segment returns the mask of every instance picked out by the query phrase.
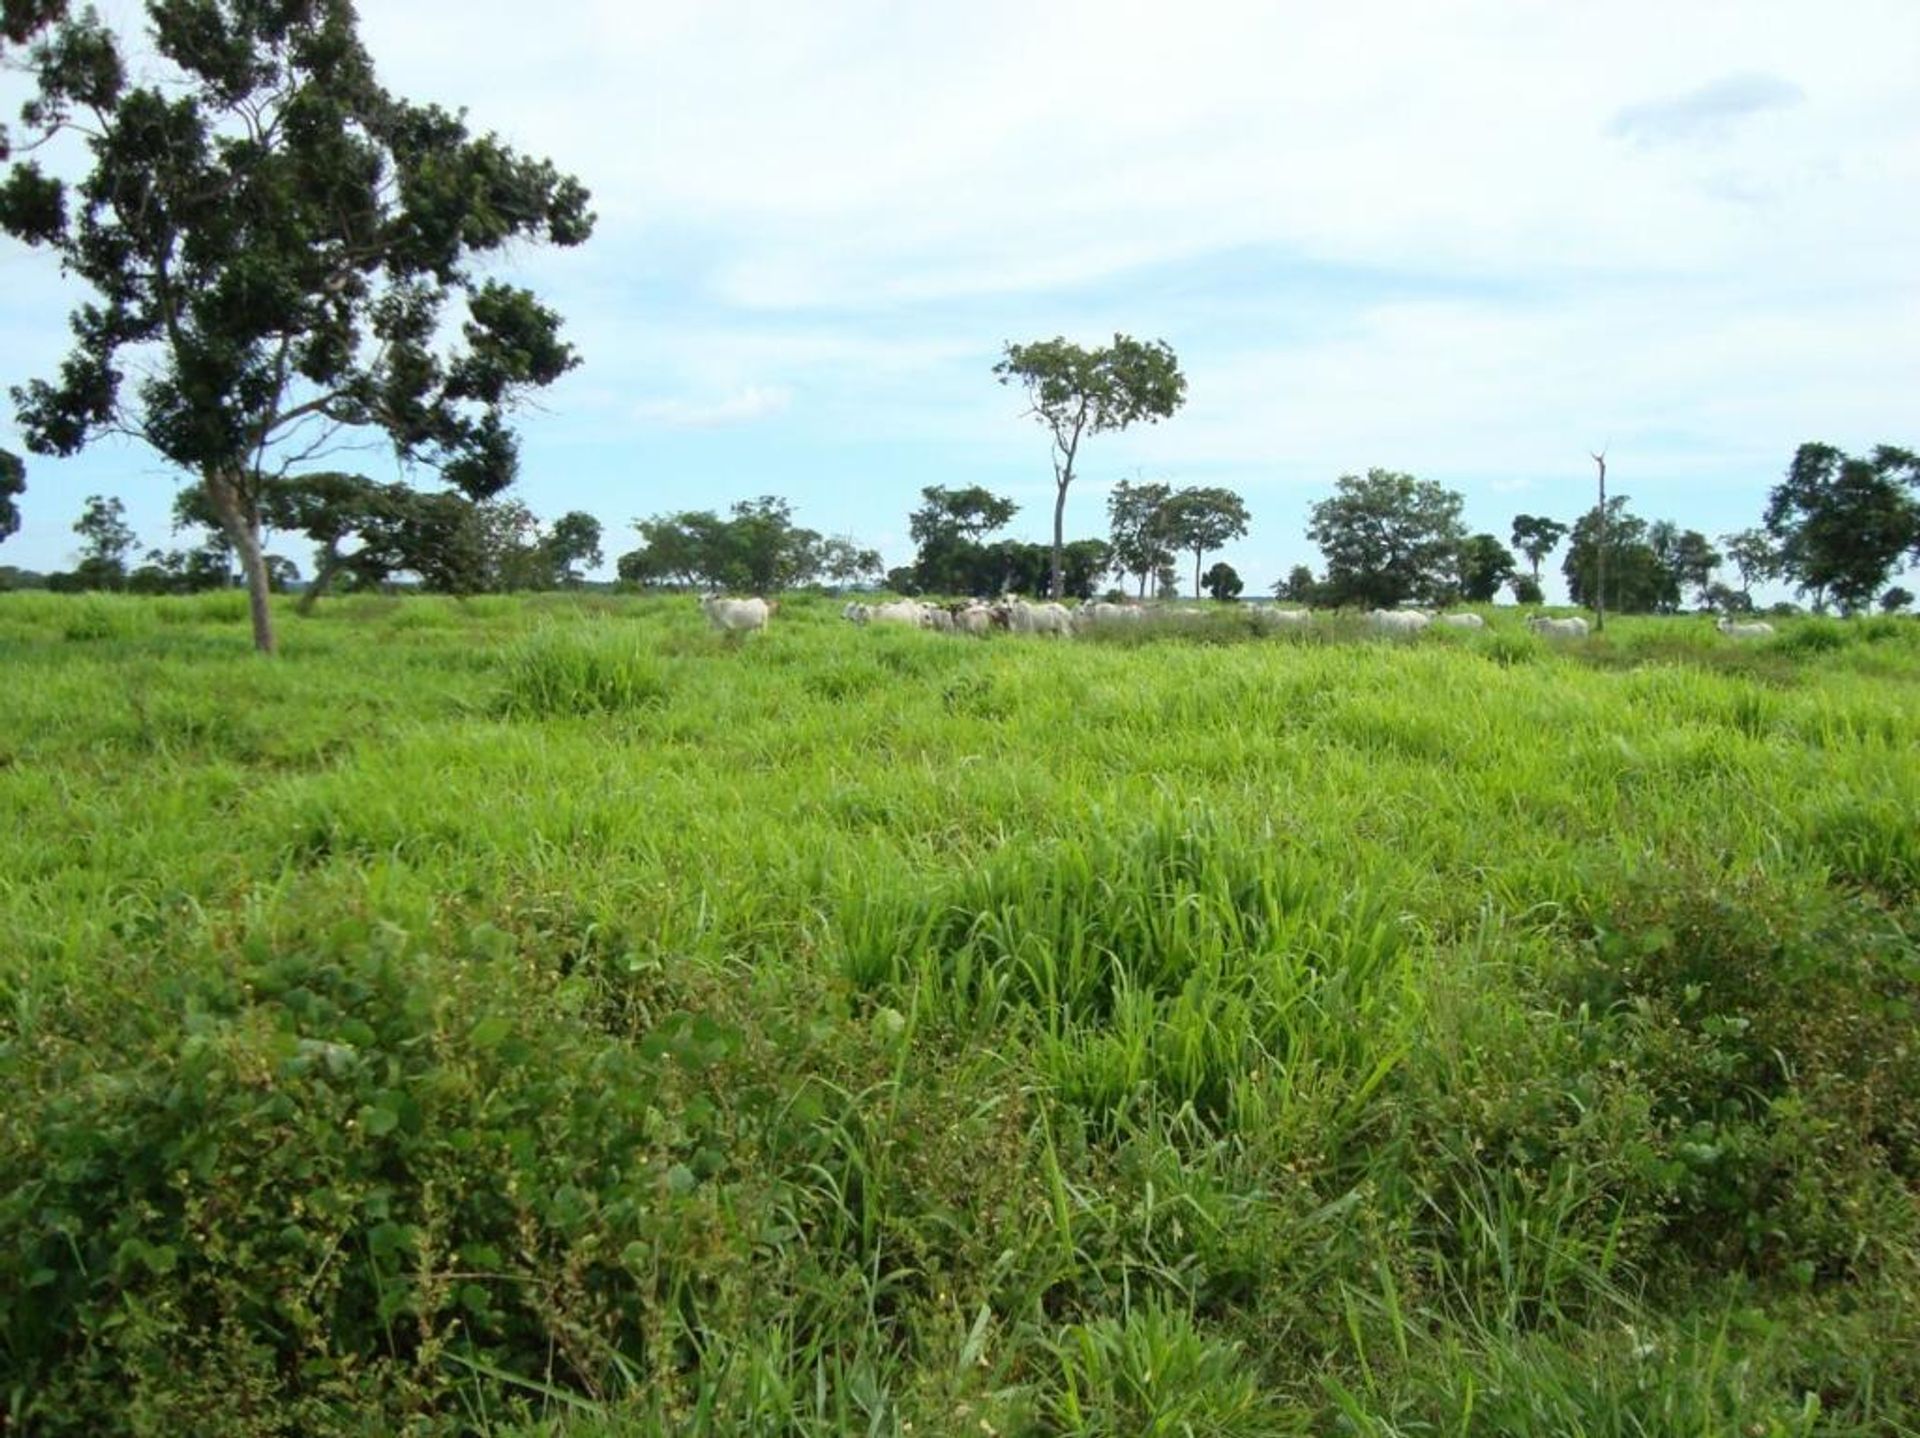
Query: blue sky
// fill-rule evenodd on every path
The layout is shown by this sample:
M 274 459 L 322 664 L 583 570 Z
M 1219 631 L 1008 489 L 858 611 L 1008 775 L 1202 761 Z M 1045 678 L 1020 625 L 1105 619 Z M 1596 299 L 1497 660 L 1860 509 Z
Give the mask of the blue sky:
M 1318 557 L 1304 534 L 1308 509 L 1344 472 L 1398 468 L 1461 490 L 1469 524 L 1504 536 L 1517 511 L 1571 517 L 1592 500 L 1592 449 L 1609 446 L 1611 487 L 1643 514 L 1718 533 L 1752 524 L 1798 442 L 1919 444 L 1920 8 L 1909 0 L 1727 3 L 1417 0 L 1324 4 L 971 3 L 961 6 L 568 0 L 528 33 L 525 8 L 489 0 L 367 0 L 362 29 L 388 84 L 411 97 L 468 106 L 473 121 L 581 176 L 594 192 L 599 232 L 581 251 L 515 254 L 500 273 L 535 287 L 563 312 L 586 363 L 525 414 L 522 496 L 543 517 L 582 507 L 606 524 L 609 564 L 638 516 L 780 493 L 807 524 L 907 558 L 906 517 L 923 485 L 983 483 L 1022 504 L 1011 533 L 1039 540 L 1050 530 L 1046 436 L 990 374 L 1003 343 L 1063 334 L 1091 344 L 1120 331 L 1170 342 L 1190 379 L 1190 403 L 1167 423 L 1091 441 L 1068 507 L 1069 534 L 1103 533 L 1105 489 L 1121 477 L 1231 486 L 1247 497 L 1254 528 L 1225 554 L 1255 589 Z M 0 561 L 44 569 L 71 562 L 71 523 L 88 492 L 119 493 L 147 542 L 162 543 L 175 476 L 141 450 L 108 445 L 75 461 L 30 460 L 25 526 Z M 43 256 L 0 244 L 0 382 L 17 383 L 58 364 L 69 298 Z M 373 447 L 343 459 L 384 478 L 393 462 Z M 3 413 L 0 446 L 23 448 Z

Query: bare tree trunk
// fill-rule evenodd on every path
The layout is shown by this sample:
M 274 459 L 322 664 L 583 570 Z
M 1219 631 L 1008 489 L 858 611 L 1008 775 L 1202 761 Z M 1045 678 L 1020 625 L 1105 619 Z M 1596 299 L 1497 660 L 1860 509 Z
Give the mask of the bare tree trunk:
M 1195 600 L 1201 599 L 1201 567 L 1203 556 L 1203 551 L 1197 549 L 1195 553 Z
M 1071 474 L 1070 468 L 1063 476 L 1057 479 L 1057 494 L 1054 512 L 1051 564 L 1050 598 L 1058 602 L 1064 595 L 1064 511 Z
M 1595 633 L 1603 632 L 1605 620 L 1605 573 L 1607 526 L 1606 501 L 1606 468 L 1605 449 L 1592 455 L 1598 468 L 1599 502 L 1597 513 L 1597 543 L 1596 556 Z
M 338 573 L 341 567 L 341 563 L 330 542 L 319 560 L 314 578 L 302 594 L 296 606 L 297 612 L 303 617 L 311 614 L 322 596 Z
M 257 652 L 271 655 L 276 649 L 270 604 L 270 588 L 259 537 L 258 521 L 243 501 L 239 484 L 231 473 L 216 470 L 206 473 L 206 489 L 238 554 L 248 590 L 254 644 Z

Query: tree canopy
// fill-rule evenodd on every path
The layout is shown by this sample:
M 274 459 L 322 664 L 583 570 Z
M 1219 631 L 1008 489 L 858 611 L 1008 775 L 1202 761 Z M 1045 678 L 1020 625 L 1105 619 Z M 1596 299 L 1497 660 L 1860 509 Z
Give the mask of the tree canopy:
M 642 545 L 619 558 L 617 568 L 622 581 L 643 586 L 669 585 L 762 594 L 826 579 L 841 584 L 865 582 L 880 576 L 881 556 L 844 538 L 828 538 L 795 523 L 790 505 L 774 495 L 736 503 L 725 520 L 711 511 L 687 511 L 636 521 Z
M 1025 388 L 1033 413 L 1049 430 L 1056 487 L 1049 594 L 1058 599 L 1064 592 L 1064 508 L 1082 441 L 1087 437 L 1169 417 L 1183 404 L 1188 386 L 1172 349 L 1162 340 L 1142 342 L 1116 332 L 1111 346 L 1087 350 L 1060 337 L 1026 344 L 1008 344 L 993 371 L 1002 384 L 1017 384 Z
M 10 452 L 0 449 L 0 542 L 18 531 L 22 520 L 16 498 L 25 491 L 26 485 L 24 461 Z
M 1538 583 L 1541 561 L 1555 549 L 1568 532 L 1566 525 L 1554 519 L 1521 513 L 1513 518 L 1510 537 L 1513 548 L 1528 558 L 1531 569 L 1531 577 Z
M 1233 491 L 1217 487 L 1187 487 L 1176 492 L 1163 502 L 1156 526 L 1168 545 L 1194 554 L 1195 598 L 1203 591 L 1201 570 L 1204 554 L 1246 534 L 1250 523 L 1250 515 L 1242 498 Z
M 52 254 L 96 296 L 73 313 L 76 345 L 55 376 L 14 390 L 19 422 L 34 452 L 69 456 L 105 432 L 133 435 L 200 481 L 240 556 L 251 594 L 256 645 L 274 645 L 259 527 L 267 480 L 304 470 L 346 430 L 368 428 L 385 436 L 403 462 L 427 465 L 470 499 L 497 495 L 515 476 L 519 450 L 506 416 L 519 399 L 559 378 L 578 362 L 556 315 L 527 291 L 475 273 L 474 262 L 520 240 L 575 246 L 592 232 L 587 191 L 548 163 L 519 156 L 492 135 L 472 136 L 462 115 L 397 99 L 378 85 L 349 0 L 150 0 L 145 9 L 154 54 L 131 64 L 119 37 L 90 10 L 56 19 L 28 52 L 39 90 L 22 114 L 36 138 L 71 130 L 85 138 L 86 171 L 72 181 L 44 171 L 37 155 L 15 160 L 0 190 L 0 229 Z M 444 322 L 447 303 L 459 295 L 466 311 L 457 329 Z
M 1907 450 L 1881 444 L 1866 458 L 1853 457 L 1828 444 L 1811 443 L 1800 446 L 1782 483 L 1771 491 L 1763 522 L 1777 544 L 1778 571 L 1818 604 L 1830 600 L 1849 613 L 1867 607 L 1907 552 L 1920 554 L 1920 507 L 1910 489 L 1920 485 L 1920 457 Z
M 1172 561 L 1173 551 L 1165 531 L 1165 506 L 1172 493 L 1171 486 L 1160 482 L 1134 483 L 1123 479 L 1114 486 L 1107 498 L 1114 571 L 1121 578 L 1137 578 L 1139 596 L 1145 596 L 1149 582 Z
M 1461 598 L 1474 603 L 1490 603 L 1495 599 L 1500 589 L 1515 577 L 1517 568 L 1514 556 L 1493 534 L 1484 532 L 1467 537 L 1460 543 L 1457 559 L 1457 585 Z
M 1615 494 L 1607 499 L 1605 522 L 1605 608 L 1612 613 L 1649 613 L 1678 602 L 1675 581 L 1648 540 L 1649 522 L 1627 511 L 1629 496 Z M 1601 519 L 1597 505 L 1575 522 L 1562 569 L 1573 603 L 1594 608 L 1598 597 Z
M 1335 495 L 1312 506 L 1308 534 L 1326 557 L 1326 571 L 1319 589 L 1325 603 L 1390 608 L 1412 599 L 1438 603 L 1451 592 L 1458 546 L 1465 533 L 1460 518 L 1463 500 L 1458 493 L 1408 474 L 1374 468 L 1364 478 L 1348 474 L 1337 481 Z

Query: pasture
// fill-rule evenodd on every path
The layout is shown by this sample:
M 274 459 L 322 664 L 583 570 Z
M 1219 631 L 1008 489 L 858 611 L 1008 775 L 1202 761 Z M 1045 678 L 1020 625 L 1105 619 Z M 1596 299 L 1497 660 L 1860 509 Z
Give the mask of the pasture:
M 1358 618 L 1269 633 L 1234 612 L 1068 640 L 854 627 L 831 601 L 787 598 L 765 633 L 715 634 L 690 599 L 341 598 L 284 624 L 281 659 L 250 654 L 241 594 L 174 600 L 0 596 L 0 1432 L 28 1434 L 1239 1434 L 1908 1434 L 1920 1432 L 1920 624 L 1786 620 L 1765 640 L 1729 640 L 1704 619 L 1610 619 L 1605 637 L 1556 642 L 1495 611 L 1488 630 L 1377 636 Z

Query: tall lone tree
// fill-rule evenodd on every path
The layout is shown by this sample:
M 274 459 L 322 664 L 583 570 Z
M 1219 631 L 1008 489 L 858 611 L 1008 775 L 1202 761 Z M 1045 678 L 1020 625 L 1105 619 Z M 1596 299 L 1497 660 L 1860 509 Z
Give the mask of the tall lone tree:
M 349 0 L 147 0 L 152 55 L 130 66 L 120 39 L 90 9 L 56 19 L 27 53 L 39 90 L 20 115 L 36 140 L 71 131 L 84 141 L 87 170 L 70 183 L 19 157 L 0 186 L 0 230 L 50 252 L 95 294 L 71 318 L 77 343 L 57 375 L 13 390 L 21 428 L 35 453 L 71 455 L 105 432 L 136 436 L 202 483 L 247 577 L 256 648 L 274 648 L 260 510 L 269 480 L 300 470 L 351 429 L 384 434 L 403 463 L 427 465 L 472 499 L 494 496 L 515 478 L 519 448 L 505 416 L 525 394 L 554 382 L 578 362 L 555 315 L 528 291 L 476 275 L 475 262 L 521 240 L 579 245 L 593 228 L 586 190 L 547 162 L 521 157 L 492 135 L 472 136 L 462 115 L 397 99 L 378 85 Z M 465 302 L 456 339 L 442 315 L 456 296 Z
M 1460 519 L 1463 497 L 1433 481 L 1422 481 L 1409 474 L 1374 468 L 1364 478 L 1348 474 L 1337 481 L 1335 496 L 1311 506 L 1308 534 L 1326 557 L 1325 577 L 1319 589 L 1323 603 L 1392 608 L 1411 598 L 1437 603 L 1452 590 L 1458 548 L 1466 533 Z
M 1057 599 L 1064 594 L 1064 509 L 1082 441 L 1089 436 L 1124 429 L 1136 422 L 1152 423 L 1172 415 L 1185 400 L 1187 384 L 1172 350 L 1163 340 L 1141 342 L 1117 333 L 1110 347 L 1087 350 L 1060 337 L 1028 344 L 1008 344 L 993 371 L 1002 384 L 1019 384 L 1026 390 L 1033 412 L 1050 431 L 1056 490 L 1053 524 L 1050 596 Z
M 1778 570 L 1819 604 L 1831 599 L 1849 613 L 1868 607 L 1906 551 L 1920 552 L 1920 507 L 1910 489 L 1920 485 L 1920 455 L 1893 446 L 1879 445 L 1868 458 L 1853 457 L 1828 444 L 1810 443 L 1799 447 L 1783 482 L 1772 490 L 1764 517 L 1765 526 L 1778 544 Z
M 1567 525 L 1547 517 L 1521 514 L 1512 519 L 1511 542 L 1514 548 L 1527 557 L 1531 570 L 1531 577 L 1538 584 L 1541 561 L 1555 549 L 1568 532 Z
M 1204 555 L 1247 533 L 1251 519 L 1243 499 L 1233 491 L 1217 487 L 1189 487 L 1176 492 L 1166 501 L 1161 514 L 1162 529 L 1167 542 L 1194 554 L 1195 597 L 1199 598 L 1202 591 L 1202 566 Z

